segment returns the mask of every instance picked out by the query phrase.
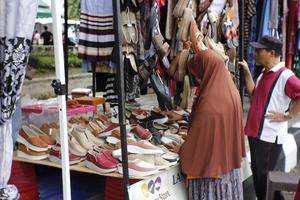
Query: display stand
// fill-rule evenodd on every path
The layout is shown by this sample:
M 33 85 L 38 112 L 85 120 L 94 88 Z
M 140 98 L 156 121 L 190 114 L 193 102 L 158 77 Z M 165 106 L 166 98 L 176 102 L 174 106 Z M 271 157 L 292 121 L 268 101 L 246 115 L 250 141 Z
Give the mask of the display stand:
M 71 196 L 70 173 L 69 161 L 68 142 L 67 125 L 66 102 L 66 94 L 65 75 L 64 56 L 62 38 L 61 15 L 61 8 L 59 4 L 59 1 L 55 0 L 51 0 L 51 9 L 53 20 L 53 32 L 54 44 L 55 66 L 56 76 L 57 80 L 53 81 L 52 84 L 55 90 L 55 92 L 58 96 L 57 98 L 59 110 L 60 138 L 62 158 L 62 167 L 63 189 L 63 200 L 71 200 Z
M 56 0 L 51 0 L 53 21 L 54 50 L 55 56 L 55 62 L 56 76 L 57 80 L 53 81 L 52 86 L 53 86 L 58 97 L 60 127 L 61 139 L 62 166 L 63 186 L 63 194 L 64 200 L 71 200 L 70 172 L 68 146 L 67 124 L 66 105 L 66 94 L 67 94 L 65 82 L 65 72 L 63 46 L 62 42 L 61 13 L 61 8 Z M 119 12 L 120 14 L 120 2 L 115 0 L 113 2 L 114 30 L 115 28 L 115 41 L 116 45 L 115 46 L 116 53 L 117 75 L 120 90 L 118 106 L 119 104 L 119 121 L 121 133 L 122 156 L 123 164 L 123 171 L 124 175 L 123 177 L 124 183 L 125 199 L 128 199 L 128 179 L 129 181 L 128 172 L 127 145 L 126 136 L 125 108 L 125 103 L 124 84 L 122 84 L 124 81 L 124 71 L 123 64 L 121 60 L 122 56 L 121 47 L 122 41 L 120 41 L 119 33 L 120 21 Z M 94 79 L 93 82 L 94 85 Z
M 68 168 L 72 171 L 75 171 L 85 173 L 94 174 L 107 177 L 122 178 L 123 178 L 123 175 L 116 172 L 114 173 L 99 173 L 86 167 L 85 168 L 84 162 L 80 162 L 80 163 L 73 165 L 72 165 Z M 60 164 L 52 162 L 48 160 L 30 160 L 18 157 L 15 153 L 14 156 L 13 160 L 23 162 L 40 165 L 52 167 L 57 168 L 62 168 L 62 166 Z M 130 179 L 139 180 L 147 179 L 148 177 L 131 176 Z

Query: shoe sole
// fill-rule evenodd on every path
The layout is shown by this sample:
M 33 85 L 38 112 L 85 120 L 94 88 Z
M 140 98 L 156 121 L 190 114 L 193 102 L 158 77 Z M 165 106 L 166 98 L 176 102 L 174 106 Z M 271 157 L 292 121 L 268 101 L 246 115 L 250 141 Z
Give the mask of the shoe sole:
M 164 170 L 170 167 L 171 165 L 172 164 L 168 164 L 164 165 L 155 165 L 158 169 L 159 170 Z
M 161 155 L 162 158 L 172 163 L 174 163 L 178 161 L 179 159 L 179 155 L 175 153 L 169 152 L 167 153 L 165 153 Z
M 74 154 L 74 155 L 82 157 L 86 156 L 87 152 L 88 151 L 82 152 L 80 151 L 69 147 L 69 149 L 70 153 Z
M 89 161 L 86 160 L 85 162 L 85 166 L 90 169 L 97 172 L 102 173 L 110 173 L 116 171 L 116 168 L 108 169 L 104 169 L 97 166 L 93 163 Z
M 58 158 L 58 157 L 51 155 L 47 158 L 50 160 L 50 161 L 58 164 L 61 164 L 61 159 Z M 81 159 L 79 160 L 73 161 L 69 161 L 69 164 L 72 165 L 76 164 L 82 161 Z
M 128 168 L 129 176 L 137 176 L 142 177 L 149 176 L 155 174 L 159 172 L 158 169 L 145 172 L 138 171 L 130 168 Z M 118 166 L 117 169 L 118 167 L 118 172 L 121 174 L 123 174 L 123 170 L 122 166 Z
M 48 150 L 48 147 L 44 148 L 42 147 L 38 147 L 33 145 L 29 143 L 26 139 L 19 135 L 18 139 L 17 137 L 17 142 L 18 142 L 24 145 L 30 149 L 38 152 L 43 152 Z
M 36 156 L 30 155 L 27 154 L 19 150 L 17 150 L 17 156 L 21 158 L 24 158 L 30 160 L 39 160 L 46 159 L 49 155 Z
M 164 124 L 164 123 L 168 122 L 169 118 L 168 120 L 168 117 L 163 117 L 165 118 L 154 119 L 153 122 L 156 122 L 160 124 Z
M 161 150 L 152 150 L 146 149 L 133 145 L 127 145 L 128 154 L 129 153 L 146 154 L 160 154 L 164 152 Z M 113 157 L 117 158 L 121 156 L 121 149 L 117 149 L 117 150 L 112 151 Z

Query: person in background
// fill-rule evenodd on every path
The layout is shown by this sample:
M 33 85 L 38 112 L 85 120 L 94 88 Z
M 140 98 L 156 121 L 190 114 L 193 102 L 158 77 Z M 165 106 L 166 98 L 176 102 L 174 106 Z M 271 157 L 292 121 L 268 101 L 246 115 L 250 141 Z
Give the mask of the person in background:
M 44 26 L 44 31 L 41 35 L 41 37 L 43 40 L 43 45 L 53 45 L 53 35 L 52 33 L 48 31 L 48 27 L 46 26 Z
M 197 53 L 189 60 L 187 65 L 189 70 L 200 82 L 199 90 L 200 92 L 194 101 L 191 114 L 189 118 L 189 126 L 187 136 L 185 141 L 181 146 L 174 142 L 171 147 L 174 152 L 179 152 L 182 171 L 187 177 L 189 199 L 196 200 L 206 200 L 217 199 L 236 200 L 243 199 L 242 183 L 240 170 L 242 159 L 245 155 L 244 136 L 242 118 L 243 114 L 241 101 L 239 93 L 230 75 L 226 69 L 222 57 L 217 54 L 212 50 L 208 49 Z
M 244 69 L 246 88 L 251 99 L 251 103 L 245 128 L 245 133 L 248 137 L 251 157 L 251 165 L 253 176 L 255 190 L 258 200 L 265 200 L 266 193 L 267 179 L 268 172 L 272 170 L 283 170 L 275 166 L 282 150 L 282 146 L 287 135 L 288 124 L 288 120 L 292 119 L 300 110 L 300 80 L 294 75 L 292 71 L 286 68 L 284 62 L 280 62 L 280 58 L 282 51 L 282 42 L 277 38 L 269 36 L 263 36 L 259 41 L 250 44 L 256 49 L 256 64 L 262 65 L 265 68 L 258 78 L 255 84 L 252 78 L 248 65 L 244 60 L 238 64 Z M 291 105 L 291 101 L 295 102 Z
M 33 34 L 32 40 L 32 44 L 35 45 L 39 45 L 40 37 L 41 37 L 39 32 L 36 30 L 35 30 Z

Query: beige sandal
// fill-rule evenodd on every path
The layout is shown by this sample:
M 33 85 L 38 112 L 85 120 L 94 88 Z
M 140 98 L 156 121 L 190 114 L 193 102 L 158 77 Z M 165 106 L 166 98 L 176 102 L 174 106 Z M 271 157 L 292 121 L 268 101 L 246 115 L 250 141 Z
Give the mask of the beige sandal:
M 186 42 L 188 40 L 189 32 L 190 29 L 189 29 L 191 22 L 194 18 L 193 16 L 193 12 L 190 8 L 186 8 L 185 7 L 184 12 L 182 19 L 180 23 L 179 33 L 178 37 L 179 35 L 179 40 L 184 41 L 182 42 Z
M 129 33 L 131 40 L 131 41 L 133 44 L 137 44 L 138 42 L 138 35 L 137 22 L 135 13 L 132 12 L 128 10 L 128 13 L 127 13 L 129 17 L 130 23 L 130 25 L 128 25 L 128 29 L 127 30 Z
M 175 77 L 174 77 L 176 81 L 182 82 L 184 81 L 184 77 L 187 73 L 187 66 L 186 66 L 189 54 L 189 50 L 187 49 L 183 49 L 181 52 L 178 63 L 178 68 L 175 74 Z
M 195 20 L 192 20 L 190 28 L 190 37 L 192 44 L 192 48 L 195 53 L 199 53 L 199 52 L 207 49 L 203 43 L 202 40 L 204 37 L 200 30 L 198 28 Z
M 184 9 L 188 7 L 189 1 L 190 0 L 179 0 L 175 6 L 173 11 L 173 15 L 178 18 L 183 16 L 184 10 Z
M 184 78 L 184 82 L 183 91 L 180 96 L 181 96 L 181 101 L 179 106 L 183 109 L 187 109 L 188 107 L 188 99 L 191 93 L 190 84 L 189 78 L 188 75 L 185 75 Z
M 121 29 L 122 35 L 121 33 L 122 37 L 122 45 L 124 45 L 131 44 L 131 40 L 130 31 L 129 33 L 128 29 L 130 25 L 130 19 L 128 13 L 128 9 L 126 10 L 121 12 L 120 16 L 121 20 Z

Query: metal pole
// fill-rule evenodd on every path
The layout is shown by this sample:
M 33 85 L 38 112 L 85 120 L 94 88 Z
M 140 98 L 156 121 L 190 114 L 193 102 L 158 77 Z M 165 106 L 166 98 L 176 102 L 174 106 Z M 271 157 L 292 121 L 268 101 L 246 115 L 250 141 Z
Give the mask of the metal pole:
M 65 73 L 66 89 L 68 95 L 68 0 L 64 0 L 64 31 L 65 29 L 64 34 L 65 43 L 64 46 L 64 57 Z M 67 96 L 66 97 L 67 99 Z
M 244 0 L 239 0 L 239 37 L 239 61 L 242 61 L 244 58 L 244 43 L 243 39 L 244 31 Z M 240 68 L 239 75 L 239 90 L 241 98 L 242 103 L 243 105 L 244 89 L 244 72 L 242 68 Z
M 92 71 L 92 80 L 93 84 L 92 82 L 93 97 L 97 96 L 96 95 L 96 68 L 97 64 L 96 61 L 92 61 L 91 65 Z
M 67 125 L 66 102 L 65 98 L 65 94 L 57 96 L 58 102 L 59 111 L 60 129 L 60 136 L 62 160 L 62 165 L 61 163 L 62 168 L 63 188 L 63 200 L 71 200 L 70 172 L 69 161 L 68 142 Z M 58 80 L 59 78 L 61 85 L 65 85 L 64 67 L 63 46 L 62 38 L 61 13 L 61 5 L 59 0 L 51 0 L 51 5 L 53 21 L 53 28 L 54 44 L 55 62 L 56 76 Z
M 122 155 L 123 177 L 123 181 L 124 199 L 128 200 L 129 198 L 128 194 L 129 180 L 128 168 L 127 145 L 126 128 L 125 113 L 125 101 L 124 78 L 124 69 L 123 62 L 122 47 L 121 45 L 122 43 L 120 35 L 120 1 L 118 0 L 113 0 L 113 20 L 114 24 L 115 40 L 115 47 L 117 66 L 117 75 L 119 87 L 118 87 L 120 92 L 118 97 L 119 119 L 120 128 L 121 134 L 121 141 Z

